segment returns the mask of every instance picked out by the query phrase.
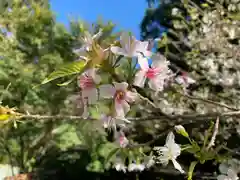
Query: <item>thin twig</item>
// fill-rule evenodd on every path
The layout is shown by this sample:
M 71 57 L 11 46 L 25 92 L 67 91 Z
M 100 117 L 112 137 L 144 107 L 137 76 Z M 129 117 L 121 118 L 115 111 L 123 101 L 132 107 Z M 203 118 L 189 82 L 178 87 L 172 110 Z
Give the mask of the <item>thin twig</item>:
M 190 95 L 180 93 L 181 95 L 186 97 L 190 99 L 201 101 L 206 103 L 211 104 L 222 107 L 226 108 L 230 110 L 237 111 L 239 111 L 240 109 L 233 107 L 230 106 L 222 103 L 216 102 L 211 100 L 205 99 L 199 97 L 195 97 Z
M 216 135 L 217 137 L 219 126 L 219 117 L 217 117 L 216 122 L 214 128 L 213 134 L 209 144 L 208 143 L 207 150 L 211 148 L 211 147 L 215 145 Z

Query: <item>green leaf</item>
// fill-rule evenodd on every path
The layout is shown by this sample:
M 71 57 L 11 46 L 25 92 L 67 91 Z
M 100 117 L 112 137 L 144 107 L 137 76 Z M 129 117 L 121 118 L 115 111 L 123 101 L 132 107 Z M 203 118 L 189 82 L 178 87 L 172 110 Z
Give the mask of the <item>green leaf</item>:
M 71 83 L 76 77 L 75 75 L 74 77 L 73 77 L 69 80 L 63 83 L 57 84 L 59 86 L 65 86 Z
M 198 162 L 196 161 L 192 161 L 194 162 L 191 162 L 188 173 L 188 180 L 192 180 L 192 178 L 193 172 L 195 167 Z
M 84 71 L 86 66 L 84 65 L 87 64 L 83 61 L 77 61 L 72 63 L 71 63 L 64 66 L 51 73 L 41 84 L 45 84 L 49 82 L 58 78 L 67 76 L 83 72 Z
M 104 165 L 108 163 L 113 156 L 121 149 L 117 148 L 114 148 L 108 155 L 105 160 Z

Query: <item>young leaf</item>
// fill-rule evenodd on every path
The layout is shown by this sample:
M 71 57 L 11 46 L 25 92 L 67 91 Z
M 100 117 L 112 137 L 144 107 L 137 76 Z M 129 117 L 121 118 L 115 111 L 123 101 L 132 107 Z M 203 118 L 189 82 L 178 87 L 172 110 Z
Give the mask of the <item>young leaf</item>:
M 58 78 L 67 76 L 83 72 L 84 71 L 86 67 L 85 64 L 87 64 L 83 61 L 77 61 L 75 62 L 74 62 L 70 64 L 68 64 L 60 68 L 53 72 L 45 79 L 43 81 L 41 84 L 45 84 L 49 82 Z

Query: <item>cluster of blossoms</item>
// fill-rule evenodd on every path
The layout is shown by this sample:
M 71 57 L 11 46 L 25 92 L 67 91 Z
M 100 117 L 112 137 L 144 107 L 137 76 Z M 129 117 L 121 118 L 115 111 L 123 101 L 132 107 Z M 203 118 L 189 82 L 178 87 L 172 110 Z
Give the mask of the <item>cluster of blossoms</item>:
M 78 77 L 78 84 L 81 89 L 84 108 L 83 117 L 87 118 L 89 115 L 88 107 L 97 103 L 98 100 L 103 99 L 110 99 L 113 108 L 109 108 L 111 112 L 107 115 L 102 115 L 103 126 L 106 128 L 110 127 L 116 130 L 116 123 L 120 126 L 124 126 L 124 122 L 129 122 L 126 117 L 126 115 L 130 110 L 130 104 L 134 102 L 138 98 L 138 94 L 135 90 L 134 92 L 129 88 L 129 84 L 126 82 L 112 82 L 112 84 L 101 84 L 101 78 L 98 72 L 100 69 L 96 68 L 92 68 L 87 70 Z M 162 55 L 153 53 L 149 50 L 151 45 L 148 41 L 143 42 L 137 40 L 128 33 L 122 33 L 120 40 L 121 47 L 115 46 L 111 46 L 109 50 L 117 56 L 121 55 L 127 58 L 136 58 L 140 68 L 135 72 L 135 77 L 133 81 L 133 85 L 144 89 L 146 82 L 147 82 L 149 88 L 157 93 L 163 91 L 167 81 L 174 75 L 169 68 L 169 61 Z M 181 149 L 179 145 L 174 142 L 174 136 L 172 132 L 170 132 L 167 138 L 165 147 L 156 147 L 155 149 L 160 155 L 158 159 L 162 164 L 167 165 L 169 160 L 171 160 L 176 168 L 182 173 L 184 172 L 175 159 L 180 155 Z M 126 167 L 124 162 L 119 157 L 115 164 L 116 170 L 126 172 L 126 170 L 131 171 L 142 171 L 146 168 L 150 168 L 155 162 L 153 156 L 147 157 L 144 162 L 134 161 Z M 84 46 L 80 49 L 76 52 L 82 52 L 81 55 L 86 55 L 91 49 L 95 39 L 101 35 L 101 32 L 92 37 L 88 34 L 83 38 Z M 121 129 L 116 138 L 121 148 L 124 148 L 128 146 L 129 142 Z M 186 74 L 183 73 L 175 80 L 186 88 L 193 80 L 189 79 Z M 118 120 L 123 120 L 122 123 L 117 123 Z M 149 59 L 151 59 L 151 64 L 149 64 Z M 87 57 L 82 59 L 88 59 Z
M 116 55 L 120 55 L 124 56 L 128 58 L 137 58 L 140 68 L 136 74 L 133 84 L 142 88 L 144 87 L 146 80 L 148 80 L 148 84 L 151 89 L 157 92 L 162 91 L 164 87 L 165 82 L 170 76 L 171 72 L 168 67 L 169 63 L 164 57 L 158 54 L 153 54 L 149 49 L 149 42 L 144 42 L 136 40 L 135 38 L 128 33 L 123 33 L 120 38 L 121 47 L 116 46 L 112 46 L 110 49 L 112 53 Z M 114 107 L 114 111 L 110 113 L 113 117 L 109 119 L 111 122 L 112 118 L 126 120 L 125 116 L 130 110 L 130 103 L 132 103 L 137 99 L 138 95 L 137 93 L 130 90 L 127 82 L 114 82 L 111 84 L 101 84 L 101 78 L 98 74 L 98 68 L 93 68 L 87 70 L 78 77 L 78 84 L 81 89 L 84 106 L 84 111 L 83 116 L 88 118 L 88 105 L 96 104 L 97 101 L 102 98 L 105 99 L 111 99 L 113 103 Z M 101 32 L 92 37 L 88 34 L 83 40 L 84 44 L 83 48 L 79 49 L 78 52 L 83 52 L 90 51 L 94 40 L 95 39 L 100 36 Z M 148 60 L 150 56 L 152 60 L 152 65 L 149 65 Z

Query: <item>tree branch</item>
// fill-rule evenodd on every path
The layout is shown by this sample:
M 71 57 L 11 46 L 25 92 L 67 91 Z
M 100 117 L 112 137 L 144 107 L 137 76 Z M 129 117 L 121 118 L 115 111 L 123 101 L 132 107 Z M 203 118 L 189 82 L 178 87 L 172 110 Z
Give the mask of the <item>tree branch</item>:
M 191 122 L 196 121 L 204 121 L 211 120 L 218 117 L 227 117 L 240 116 L 240 111 L 227 111 L 229 112 L 217 113 L 197 114 L 176 115 L 174 115 L 168 116 L 176 123 L 182 122 L 184 120 L 190 120 Z M 72 120 L 81 120 L 85 119 L 81 116 L 61 115 L 24 115 L 16 117 L 17 120 L 24 120 L 22 119 L 31 120 L 61 120 L 65 119 Z M 160 120 L 169 120 L 169 118 L 165 116 L 161 116 L 152 115 L 154 116 L 138 117 L 132 117 L 126 118 L 130 121 L 135 122 L 145 121 Z M 88 118 L 88 120 L 97 120 L 99 119 L 92 118 Z

